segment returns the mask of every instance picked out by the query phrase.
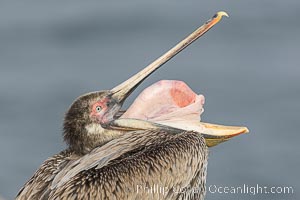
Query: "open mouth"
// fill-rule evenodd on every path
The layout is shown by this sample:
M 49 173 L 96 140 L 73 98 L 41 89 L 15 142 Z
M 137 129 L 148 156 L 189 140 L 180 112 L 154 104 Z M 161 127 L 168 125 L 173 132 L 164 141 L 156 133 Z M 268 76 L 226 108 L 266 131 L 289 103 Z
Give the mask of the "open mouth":
M 207 146 L 211 147 L 228 140 L 233 137 L 243 133 L 248 133 L 247 127 L 231 126 L 226 126 L 215 124 L 200 122 L 200 117 L 203 111 L 203 107 L 205 100 L 203 95 L 198 95 L 189 88 L 184 82 L 180 81 L 163 80 L 158 82 L 147 88 L 141 93 L 125 113 L 119 119 L 117 116 L 119 109 L 114 109 L 109 114 L 115 119 L 109 123 L 110 128 L 121 129 L 127 131 L 151 129 L 162 130 L 167 130 L 176 133 L 182 132 L 182 130 L 191 131 L 195 131 L 201 133 L 205 139 Z M 228 16 L 226 12 L 220 11 L 200 27 L 160 57 L 136 74 L 124 82 L 115 87 L 111 90 L 113 98 L 120 108 L 125 100 L 139 84 L 164 64 L 193 42 L 203 35 L 222 19 L 223 16 Z
M 230 126 L 226 126 L 201 122 L 201 115 L 204 110 L 203 108 L 205 101 L 204 95 L 197 95 L 188 85 L 181 81 L 171 80 L 162 80 L 150 86 L 144 90 L 142 92 L 128 109 L 121 117 L 128 119 L 130 118 L 148 121 L 167 126 L 183 130 L 200 132 L 206 139 L 207 146 L 214 146 L 221 142 L 226 141 L 231 138 L 240 134 L 249 132 L 246 127 Z

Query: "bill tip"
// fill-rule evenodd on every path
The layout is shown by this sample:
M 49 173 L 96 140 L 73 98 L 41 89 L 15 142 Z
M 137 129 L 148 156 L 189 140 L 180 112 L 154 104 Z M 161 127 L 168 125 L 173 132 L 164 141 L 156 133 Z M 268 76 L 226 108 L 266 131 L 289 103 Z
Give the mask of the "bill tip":
M 248 128 L 246 127 L 244 127 L 244 133 L 249 133 L 250 132 Z
M 217 16 L 223 17 L 224 16 L 228 17 L 230 16 L 226 13 L 228 12 L 223 11 L 219 11 L 218 13 L 217 11 Z

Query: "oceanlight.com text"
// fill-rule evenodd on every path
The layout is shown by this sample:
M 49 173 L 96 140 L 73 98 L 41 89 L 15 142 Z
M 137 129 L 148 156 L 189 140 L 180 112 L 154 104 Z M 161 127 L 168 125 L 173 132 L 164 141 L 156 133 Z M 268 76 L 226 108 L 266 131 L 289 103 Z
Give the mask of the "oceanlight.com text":
M 212 194 L 248 194 L 252 195 L 263 194 L 292 194 L 295 192 L 294 191 L 293 187 L 289 186 L 264 186 L 257 184 L 255 186 L 251 185 L 244 184 L 240 186 L 229 186 L 215 185 L 211 185 L 207 187 L 207 192 L 211 193 Z

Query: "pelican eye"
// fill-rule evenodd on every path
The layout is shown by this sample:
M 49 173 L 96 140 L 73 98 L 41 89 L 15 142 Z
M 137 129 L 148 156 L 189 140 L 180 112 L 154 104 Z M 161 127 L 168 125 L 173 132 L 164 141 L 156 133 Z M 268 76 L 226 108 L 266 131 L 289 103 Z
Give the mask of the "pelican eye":
M 98 112 L 99 112 L 103 109 L 99 106 L 98 106 L 94 109 Z

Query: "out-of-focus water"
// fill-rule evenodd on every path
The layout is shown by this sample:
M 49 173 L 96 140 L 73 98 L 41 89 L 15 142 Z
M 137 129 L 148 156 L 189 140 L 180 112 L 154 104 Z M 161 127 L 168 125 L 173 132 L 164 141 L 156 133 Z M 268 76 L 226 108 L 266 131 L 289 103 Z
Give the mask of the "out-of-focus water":
M 206 199 L 299 199 L 300 188 L 299 181 L 299 160 L 300 66 L 300 28 L 299 19 L 300 0 L 274 1 L 251 0 L 246 2 L 233 0 L 223 1 L 150 1 L 146 2 L 134 1 L 115 2 L 85 1 L 20 2 L 4 1 L 0 6 L 0 160 L 0 195 L 11 200 L 19 189 L 45 159 L 65 148 L 61 135 L 62 121 L 65 111 L 76 97 L 86 92 L 103 89 L 109 89 L 126 79 L 156 58 L 197 27 L 219 10 L 226 10 L 230 15 L 230 19 L 225 19 L 206 35 L 159 70 L 140 86 L 128 102 L 132 101 L 138 92 L 150 84 L 161 79 L 177 79 L 185 81 L 193 90 L 205 95 L 206 99 L 205 111 L 203 121 L 227 124 L 248 126 L 251 132 L 211 149 L 208 172 L 208 185 L 224 186 L 267 186 L 293 187 L 295 194 L 219 194 L 208 191 Z

